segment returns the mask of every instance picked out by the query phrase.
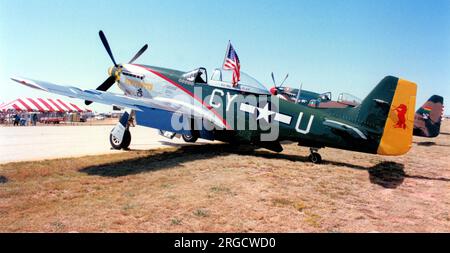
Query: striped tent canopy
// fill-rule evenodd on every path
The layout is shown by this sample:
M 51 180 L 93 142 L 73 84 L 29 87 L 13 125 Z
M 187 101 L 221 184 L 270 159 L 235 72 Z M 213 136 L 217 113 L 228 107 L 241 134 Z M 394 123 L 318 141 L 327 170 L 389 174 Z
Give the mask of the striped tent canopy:
M 64 101 L 60 99 L 56 99 L 46 98 L 47 99 L 39 98 L 19 98 L 8 103 L 5 103 L 0 106 L 0 111 L 5 111 L 11 109 L 18 111 L 24 111 L 33 112 L 31 111 L 40 112 L 88 112 L 92 111 L 88 109 L 83 109 L 75 104 Z

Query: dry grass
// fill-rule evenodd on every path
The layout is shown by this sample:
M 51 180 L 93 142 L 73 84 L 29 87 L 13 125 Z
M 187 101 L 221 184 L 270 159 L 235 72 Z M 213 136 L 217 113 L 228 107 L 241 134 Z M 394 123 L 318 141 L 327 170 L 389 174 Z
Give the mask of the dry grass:
M 173 148 L 155 151 L 133 151 L 117 154 L 77 158 L 15 163 L 0 165 L 0 231 L 46 231 L 51 232 L 86 231 L 112 231 L 191 232 L 196 231 L 241 232 L 275 232 L 310 231 L 314 232 L 395 231 L 418 232 L 450 231 L 450 124 L 446 121 L 441 134 L 437 139 L 415 138 L 415 144 L 407 155 L 399 157 L 384 157 L 330 149 L 321 150 L 325 163 L 318 166 L 307 162 L 308 149 L 285 143 L 283 153 L 278 154 L 263 150 L 253 150 L 246 147 L 236 148 L 223 144 Z

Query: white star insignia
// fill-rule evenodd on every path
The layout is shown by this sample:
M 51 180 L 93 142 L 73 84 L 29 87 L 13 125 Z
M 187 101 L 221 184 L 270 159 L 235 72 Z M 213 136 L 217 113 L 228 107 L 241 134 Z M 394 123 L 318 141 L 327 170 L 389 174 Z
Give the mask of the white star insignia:
M 257 118 L 257 120 L 264 118 L 265 121 L 269 123 L 269 117 L 274 114 L 276 113 L 274 112 L 269 110 L 269 104 L 267 103 L 262 109 L 258 107 L 256 109 L 258 110 L 259 114 Z
M 259 108 L 245 103 L 241 103 L 240 106 L 240 110 L 244 112 L 246 112 L 250 114 L 254 114 L 257 110 L 259 114 L 257 120 L 264 118 L 268 123 L 269 117 L 274 114 L 275 116 L 272 118 L 276 121 L 281 122 L 288 125 L 291 123 L 292 118 L 291 116 L 275 112 L 268 110 L 268 104 L 263 108 Z

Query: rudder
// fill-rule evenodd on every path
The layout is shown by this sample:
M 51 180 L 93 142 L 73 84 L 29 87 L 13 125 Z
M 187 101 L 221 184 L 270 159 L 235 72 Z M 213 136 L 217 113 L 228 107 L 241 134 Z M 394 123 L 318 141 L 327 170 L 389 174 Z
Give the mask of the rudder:
M 377 153 L 383 155 L 402 155 L 409 151 L 412 145 L 412 140 L 414 121 L 414 114 L 417 86 L 415 83 L 402 79 L 398 79 L 392 102 L 390 103 L 388 115 L 386 119 L 382 134 L 378 148 Z

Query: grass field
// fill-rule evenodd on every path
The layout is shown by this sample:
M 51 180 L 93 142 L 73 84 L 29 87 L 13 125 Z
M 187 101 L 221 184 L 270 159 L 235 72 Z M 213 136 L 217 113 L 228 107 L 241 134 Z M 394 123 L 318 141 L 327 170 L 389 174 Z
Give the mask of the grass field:
M 307 162 L 308 149 L 299 147 L 295 144 L 283 144 L 285 150 L 279 154 L 264 150 L 253 150 L 248 147 L 235 147 L 224 144 L 176 147 L 153 151 L 133 151 L 115 154 L 77 158 L 15 163 L 0 165 L 0 231 L 95 232 L 99 231 L 124 232 L 144 231 L 157 232 L 357 232 L 385 231 L 424 232 L 450 231 L 450 122 L 445 121 L 440 137 L 433 139 L 415 138 L 413 148 L 407 155 L 399 157 L 386 157 L 329 149 L 320 150 L 325 163 L 318 165 Z

